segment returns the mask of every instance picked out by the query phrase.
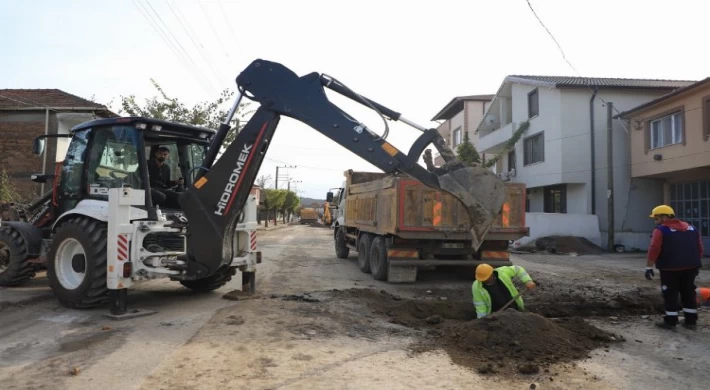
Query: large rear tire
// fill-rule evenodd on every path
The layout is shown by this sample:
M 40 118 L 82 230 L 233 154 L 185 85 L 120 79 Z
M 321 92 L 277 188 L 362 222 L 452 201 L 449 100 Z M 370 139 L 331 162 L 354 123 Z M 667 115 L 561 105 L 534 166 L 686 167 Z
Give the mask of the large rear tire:
M 4 287 L 17 286 L 29 281 L 35 274 L 35 266 L 27 261 L 27 256 L 26 243 L 18 231 L 10 227 L 0 228 L 0 286 Z
M 388 269 L 387 251 L 384 237 L 378 236 L 372 242 L 370 250 L 370 267 L 373 279 L 382 281 L 387 279 Z
M 370 249 L 372 240 L 372 236 L 368 234 L 361 234 L 358 245 L 358 266 L 360 270 L 364 273 L 371 273 L 370 260 L 369 262 L 370 254 Z
M 98 306 L 108 302 L 108 289 L 106 284 L 107 264 L 107 229 L 106 224 L 86 217 L 78 217 L 69 220 L 60 226 L 53 240 L 48 257 L 48 277 L 51 287 L 60 303 L 69 308 L 80 309 Z
M 235 270 L 233 269 L 225 269 L 227 270 L 218 271 L 214 274 L 204 279 L 180 281 L 182 285 L 194 291 L 201 293 L 210 292 L 219 289 L 231 280 Z
M 337 230 L 335 236 L 335 248 L 336 256 L 341 259 L 346 259 L 349 255 L 350 249 L 347 247 L 345 233 L 345 229 L 342 227 L 336 227 Z

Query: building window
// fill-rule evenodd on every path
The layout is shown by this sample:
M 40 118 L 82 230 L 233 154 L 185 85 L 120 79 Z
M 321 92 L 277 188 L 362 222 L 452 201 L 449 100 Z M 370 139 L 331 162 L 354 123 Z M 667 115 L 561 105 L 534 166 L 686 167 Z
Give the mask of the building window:
M 683 141 L 683 133 L 682 112 L 679 111 L 674 113 L 652 121 L 650 125 L 650 131 L 651 149 L 659 148 L 670 145 L 682 143 Z
M 524 140 L 524 165 L 529 165 L 540 162 L 544 161 L 544 134 L 545 133 L 541 132 Z
M 549 186 L 544 188 L 544 213 L 566 213 L 566 185 L 558 185 L 556 186 Z
M 531 118 L 535 116 L 539 115 L 539 96 L 538 89 L 535 89 L 529 93 L 528 96 L 528 118 Z
M 671 184 L 669 189 L 670 195 L 669 203 L 676 213 L 676 217 L 690 223 L 698 229 L 702 237 L 710 237 L 710 180 L 695 181 L 695 182 Z
M 462 141 L 461 127 L 458 127 L 458 128 L 454 130 L 453 135 L 452 142 L 453 140 L 453 147 L 456 148 Z
M 512 150 L 508 152 L 508 171 L 515 169 L 516 165 L 516 156 L 515 149 Z

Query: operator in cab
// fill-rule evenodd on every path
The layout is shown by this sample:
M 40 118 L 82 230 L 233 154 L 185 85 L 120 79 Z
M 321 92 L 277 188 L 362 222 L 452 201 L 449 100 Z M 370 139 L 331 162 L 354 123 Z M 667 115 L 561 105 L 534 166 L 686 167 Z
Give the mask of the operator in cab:
M 172 190 L 171 188 L 184 185 L 184 181 L 182 177 L 175 181 L 171 180 L 171 171 L 169 166 L 165 163 L 169 156 L 170 151 L 166 146 L 161 146 L 153 151 L 151 158 L 147 163 L 151 189 L 151 194 L 154 204 L 170 209 L 181 209 L 178 200 L 179 196 L 178 192 Z
M 515 302 L 508 306 L 520 311 L 524 311 L 524 302 L 513 282 L 515 280 L 524 283 L 529 290 L 533 290 L 536 285 L 523 267 L 519 266 L 505 266 L 494 268 L 487 264 L 481 264 L 476 267 L 475 276 L 476 279 L 472 286 L 473 303 L 477 314 L 477 318 L 482 318 L 501 309 L 509 302 L 515 298 Z

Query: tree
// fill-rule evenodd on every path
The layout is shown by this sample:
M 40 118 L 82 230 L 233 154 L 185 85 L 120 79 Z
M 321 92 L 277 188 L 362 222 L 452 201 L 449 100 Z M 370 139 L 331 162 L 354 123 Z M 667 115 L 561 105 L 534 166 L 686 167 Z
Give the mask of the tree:
M 9 176 L 3 167 L 0 171 L 0 203 L 13 203 L 20 202 L 22 198 L 16 191 L 10 180 Z
M 457 146 L 457 159 L 463 162 L 468 163 L 475 163 L 480 164 L 480 156 L 475 147 L 470 141 L 469 137 L 468 132 L 465 132 L 463 142 Z
M 282 210 L 282 213 L 284 217 L 284 223 L 286 223 L 287 218 L 290 222 L 292 214 L 296 212 L 296 211 L 300 205 L 300 200 L 295 192 L 287 190 Z
M 274 225 L 278 224 L 277 223 L 277 211 L 283 209 L 283 205 L 287 194 L 287 190 L 281 189 L 264 189 L 265 199 L 265 206 L 268 211 L 273 211 L 273 217 Z
M 260 186 L 262 189 L 267 188 L 268 183 L 272 180 L 272 176 L 269 174 L 265 174 L 267 175 L 261 174 L 256 180 L 256 184 Z
M 217 99 L 210 102 L 206 101 L 198 103 L 189 108 L 175 97 L 170 97 L 156 81 L 151 78 L 151 83 L 157 91 L 158 95 L 145 100 L 143 105 L 138 104 L 134 95 L 120 97 L 121 105 L 120 114 L 126 114 L 130 116 L 140 116 L 183 123 L 198 126 L 217 129 L 227 115 L 234 92 L 227 89 L 223 90 Z M 226 144 L 231 143 L 246 122 L 245 117 L 253 112 L 244 110 L 248 107 L 249 102 L 240 104 L 230 123 L 231 129 L 224 140 Z

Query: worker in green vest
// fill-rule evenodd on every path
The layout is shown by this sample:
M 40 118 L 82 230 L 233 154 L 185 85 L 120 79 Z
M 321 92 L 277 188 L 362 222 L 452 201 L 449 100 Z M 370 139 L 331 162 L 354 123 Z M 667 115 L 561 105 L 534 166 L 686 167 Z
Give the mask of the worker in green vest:
M 499 310 L 515 297 L 515 304 L 508 306 L 523 311 L 524 307 L 523 299 L 514 285 L 513 280 L 515 279 L 525 284 L 529 290 L 535 289 L 536 285 L 523 267 L 517 266 L 505 266 L 494 268 L 487 264 L 482 264 L 476 267 L 476 279 L 472 286 L 473 303 L 475 307 L 477 318 L 483 318 L 491 313 Z

